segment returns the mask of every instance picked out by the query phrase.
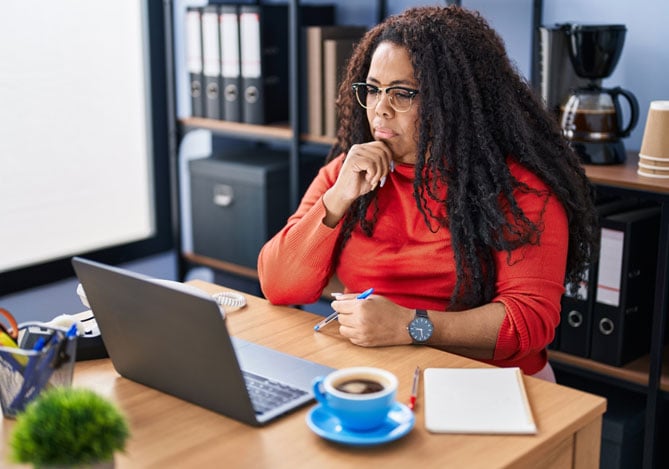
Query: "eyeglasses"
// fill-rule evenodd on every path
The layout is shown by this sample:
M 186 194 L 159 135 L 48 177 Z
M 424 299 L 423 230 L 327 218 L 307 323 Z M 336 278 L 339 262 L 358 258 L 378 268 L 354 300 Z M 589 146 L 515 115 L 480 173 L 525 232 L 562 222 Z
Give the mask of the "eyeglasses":
M 400 86 L 393 86 L 382 88 L 366 83 L 353 83 L 352 87 L 356 94 L 357 100 L 362 107 L 366 109 L 375 107 L 378 103 L 383 92 L 387 95 L 391 107 L 397 112 L 408 112 L 411 108 L 414 98 L 420 91 L 413 89 Z

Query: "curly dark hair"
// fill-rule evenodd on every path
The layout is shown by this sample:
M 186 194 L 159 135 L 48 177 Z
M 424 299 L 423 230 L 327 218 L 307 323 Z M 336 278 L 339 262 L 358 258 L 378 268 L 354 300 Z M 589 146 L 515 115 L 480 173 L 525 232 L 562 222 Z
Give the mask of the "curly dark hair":
M 539 244 L 543 225 L 529 220 L 513 198 L 514 191 L 537 192 L 515 179 L 506 163 L 507 156 L 511 156 L 542 179 L 563 205 L 568 216 L 569 236 L 566 281 L 576 288 L 588 266 L 598 252 L 599 235 L 593 190 L 576 155 L 563 137 L 557 123 L 508 58 L 502 40 L 479 14 L 456 6 L 442 7 L 415 7 L 388 18 L 368 31 L 353 52 L 341 84 L 337 106 L 340 122 L 336 140 L 327 157 L 328 162 L 355 144 L 373 140 L 364 109 L 358 105 L 351 90 L 353 82 L 365 82 L 375 48 L 384 40 L 399 45 L 409 51 L 421 98 L 414 186 L 414 196 L 427 224 L 434 230 L 444 226 L 450 229 L 454 248 L 457 278 L 449 309 L 471 308 L 488 302 L 494 297 L 496 274 L 493 252 L 505 250 L 509 253 L 525 244 Z M 375 190 L 357 199 L 346 214 L 338 245 L 337 257 L 357 224 L 368 236 L 372 236 L 375 220 L 373 207 L 371 220 L 366 215 L 376 196 Z M 438 199 L 425 175 L 431 173 L 448 187 L 446 198 L 439 200 L 446 205 L 447 219 L 439 219 L 426 210 L 428 198 Z M 537 194 L 546 200 L 549 194 Z

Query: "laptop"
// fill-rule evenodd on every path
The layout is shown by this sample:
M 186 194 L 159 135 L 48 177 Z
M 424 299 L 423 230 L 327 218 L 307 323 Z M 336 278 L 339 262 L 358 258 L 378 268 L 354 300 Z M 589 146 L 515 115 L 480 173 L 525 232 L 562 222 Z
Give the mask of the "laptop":
M 92 310 L 113 366 L 121 376 L 169 394 L 250 425 L 262 425 L 313 400 L 311 385 L 312 378 L 330 373 L 332 368 L 230 336 L 224 316 L 212 296 L 194 287 L 178 282 L 167 282 L 74 256 L 72 263 Z

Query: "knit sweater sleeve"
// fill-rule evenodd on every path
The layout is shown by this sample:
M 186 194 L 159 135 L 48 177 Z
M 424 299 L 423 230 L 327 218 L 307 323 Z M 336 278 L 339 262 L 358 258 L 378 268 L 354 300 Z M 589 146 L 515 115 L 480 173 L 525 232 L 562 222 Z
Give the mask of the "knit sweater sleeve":
M 554 195 L 543 197 L 530 193 L 522 193 L 517 195 L 518 202 L 530 219 L 536 221 L 541 220 L 543 230 L 538 244 L 525 246 L 511 253 L 511 257 L 505 252 L 496 253 L 496 262 L 498 278 L 496 288 L 497 294 L 493 301 L 502 303 L 506 310 L 506 316 L 498 335 L 494 358 L 501 366 L 505 362 L 511 363 L 542 350 L 551 342 L 560 318 L 560 302 L 564 289 L 564 281 L 568 244 L 568 222 L 564 208 Z M 529 186 L 546 191 L 545 185 L 527 171 L 523 177 Z
M 322 201 L 323 195 L 334 183 L 343 163 L 343 155 L 322 168 L 305 193 L 296 212 L 290 216 L 282 230 L 266 243 L 260 251 L 258 261 L 258 273 L 262 291 L 266 298 L 274 304 L 306 304 L 315 302 L 319 299 L 333 272 L 332 259 L 341 224 L 331 229 L 322 222 L 326 212 Z

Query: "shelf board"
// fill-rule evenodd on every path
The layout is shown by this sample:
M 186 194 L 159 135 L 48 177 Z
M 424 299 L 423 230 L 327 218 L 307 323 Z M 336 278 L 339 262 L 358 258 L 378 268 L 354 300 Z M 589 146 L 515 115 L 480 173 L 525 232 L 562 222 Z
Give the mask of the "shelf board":
M 592 183 L 607 186 L 626 188 L 640 191 L 663 194 L 669 194 L 669 179 L 652 178 L 641 176 L 637 174 L 638 162 L 638 152 L 628 151 L 625 164 L 601 165 L 583 165 L 588 178 Z
M 182 132 L 199 129 L 208 130 L 219 135 L 245 139 L 249 139 L 265 141 L 289 141 L 293 136 L 293 132 L 288 123 L 280 123 L 269 125 L 255 125 L 243 123 L 204 118 L 189 117 L 179 120 Z M 301 134 L 301 141 L 306 142 L 320 144 L 329 146 L 336 142 L 334 138 L 323 136 L 316 136 L 308 134 Z
M 609 376 L 644 386 L 648 386 L 649 356 L 646 355 L 621 367 L 614 366 L 577 356 L 555 350 L 549 350 L 549 359 L 554 362 L 561 363 L 596 372 L 600 374 Z M 666 346 L 663 351 L 662 372 L 662 376 L 660 382 L 660 389 L 669 393 L 669 346 Z
M 259 140 L 278 140 L 287 141 L 291 139 L 293 134 L 288 124 L 266 125 L 254 125 L 237 122 L 219 120 L 203 118 L 189 117 L 178 121 L 183 130 L 193 130 L 200 129 L 209 130 L 217 134 L 239 138 Z
M 251 268 L 209 257 L 200 255 L 190 252 L 183 252 L 182 254 L 183 258 L 189 262 L 199 265 L 203 265 L 214 269 L 239 275 L 251 279 L 258 280 L 258 274 L 256 269 Z

